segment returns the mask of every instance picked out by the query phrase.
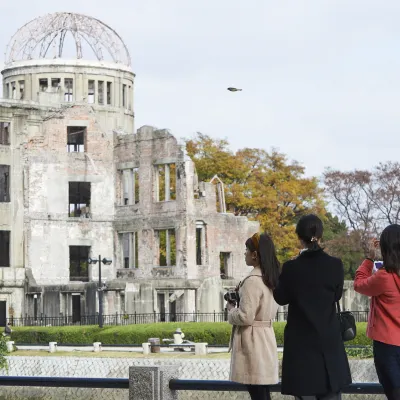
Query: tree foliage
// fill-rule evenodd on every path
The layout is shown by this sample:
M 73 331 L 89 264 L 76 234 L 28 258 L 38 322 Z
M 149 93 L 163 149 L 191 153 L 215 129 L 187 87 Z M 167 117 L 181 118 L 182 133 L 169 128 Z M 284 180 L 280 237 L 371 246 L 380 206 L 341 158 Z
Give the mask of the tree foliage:
M 328 212 L 324 219 L 324 237 L 323 246 L 330 255 L 340 258 L 343 262 L 346 280 L 353 280 L 355 275 L 356 270 L 360 264 L 363 258 L 363 250 L 360 245 L 360 238 L 357 232 L 349 230 L 345 221 L 342 221 L 337 217 Z
M 362 170 L 356 170 L 348 172 L 343 172 L 335 170 L 327 170 L 324 175 L 324 181 L 328 195 L 333 203 L 339 216 L 344 219 L 353 232 L 358 238 L 359 242 L 358 247 L 362 249 L 365 254 L 367 251 L 371 237 L 377 236 L 386 225 L 400 223 L 400 163 L 396 162 L 379 163 L 372 171 Z
M 305 178 L 304 173 L 304 167 L 296 162 L 289 162 L 285 155 L 275 150 L 268 152 L 264 150 L 255 148 L 244 148 L 234 153 L 230 150 L 228 141 L 217 139 L 198 133 L 193 139 L 185 141 L 188 154 L 195 163 L 196 169 L 200 180 L 209 181 L 216 175 L 224 182 L 227 210 L 237 215 L 245 216 L 259 221 L 262 229 L 273 237 L 281 260 L 294 256 L 298 250 L 298 242 L 294 228 L 297 221 L 302 215 L 312 212 L 324 216 L 325 211 L 322 191 L 315 178 Z

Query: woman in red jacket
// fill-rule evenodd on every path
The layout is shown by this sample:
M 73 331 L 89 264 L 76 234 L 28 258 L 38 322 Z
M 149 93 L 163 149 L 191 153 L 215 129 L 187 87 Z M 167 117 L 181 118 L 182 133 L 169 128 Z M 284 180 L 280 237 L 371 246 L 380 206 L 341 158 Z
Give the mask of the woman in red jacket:
M 373 340 L 374 358 L 378 378 L 384 389 L 386 395 L 389 400 L 400 400 L 400 225 L 394 224 L 385 228 L 380 237 L 379 241 L 375 239 L 372 243 L 369 256 L 363 262 L 356 272 L 354 287 L 355 291 L 371 297 L 371 304 L 367 330 L 367 336 Z M 374 262 L 376 251 L 380 245 L 384 267 L 373 273 Z

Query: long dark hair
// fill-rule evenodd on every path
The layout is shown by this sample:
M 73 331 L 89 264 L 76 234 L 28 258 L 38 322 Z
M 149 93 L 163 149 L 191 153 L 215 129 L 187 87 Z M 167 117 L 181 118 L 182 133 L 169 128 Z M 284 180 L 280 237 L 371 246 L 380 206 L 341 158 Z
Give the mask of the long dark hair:
M 387 272 L 393 272 L 399 274 L 400 270 L 400 225 L 396 224 L 393 224 L 386 227 L 381 234 L 380 239 L 380 246 L 383 259 L 383 265 Z
M 320 218 L 313 214 L 307 214 L 309 215 L 302 216 L 298 222 L 296 228 L 296 233 L 301 240 L 306 243 L 307 247 L 309 251 L 316 251 L 321 249 L 317 241 L 322 238 L 323 232 L 323 224 Z
M 256 247 L 252 239 L 248 238 L 245 244 L 248 249 L 252 252 L 257 251 L 260 262 L 260 266 L 262 274 L 262 279 L 264 283 L 269 289 L 273 290 L 277 285 L 280 272 L 280 264 L 276 256 L 276 252 L 274 243 L 270 236 L 265 233 L 260 235 L 258 249 Z

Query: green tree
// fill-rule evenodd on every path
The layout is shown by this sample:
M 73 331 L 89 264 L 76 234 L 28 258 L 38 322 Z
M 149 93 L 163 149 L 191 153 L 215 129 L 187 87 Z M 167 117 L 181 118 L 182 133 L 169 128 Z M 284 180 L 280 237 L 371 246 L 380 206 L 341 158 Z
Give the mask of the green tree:
M 8 361 L 5 357 L 8 352 L 7 349 L 7 345 L 6 343 L 8 339 L 6 339 L 8 338 L 0 334 L 0 369 L 6 370 L 8 373 Z

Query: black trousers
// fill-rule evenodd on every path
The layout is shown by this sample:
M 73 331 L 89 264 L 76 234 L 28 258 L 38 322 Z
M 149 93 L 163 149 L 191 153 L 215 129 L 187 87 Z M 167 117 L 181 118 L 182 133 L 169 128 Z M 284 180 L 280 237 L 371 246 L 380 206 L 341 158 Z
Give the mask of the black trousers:
M 400 400 L 400 346 L 391 345 L 376 341 L 373 344 L 374 359 L 377 375 L 380 382 L 388 399 L 389 400 Z
M 252 400 L 271 400 L 270 391 L 268 386 L 266 385 L 247 385 L 248 391 Z
M 332 394 L 328 394 L 319 396 L 295 396 L 295 399 L 298 400 L 341 400 L 341 398 L 342 398 L 340 393 L 330 393 Z

